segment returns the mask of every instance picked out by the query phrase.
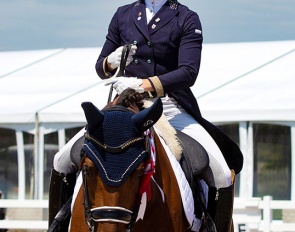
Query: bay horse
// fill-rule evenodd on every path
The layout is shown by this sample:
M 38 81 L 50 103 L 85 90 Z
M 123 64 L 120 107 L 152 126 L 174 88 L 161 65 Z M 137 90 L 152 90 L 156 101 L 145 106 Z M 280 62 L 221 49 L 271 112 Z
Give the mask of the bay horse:
M 81 103 L 87 122 L 87 130 L 84 143 L 81 151 L 80 172 L 83 181 L 72 204 L 72 215 L 68 231 L 74 232 L 95 231 L 104 232 L 121 232 L 125 231 L 156 232 L 166 231 L 173 232 L 182 232 L 189 231 L 189 224 L 184 212 L 181 195 L 173 169 L 158 136 L 153 130 L 153 126 L 162 115 L 163 108 L 161 100 L 157 99 L 150 108 L 142 109 L 142 96 L 133 90 L 128 90 L 124 99 L 120 98 L 112 105 L 100 110 L 90 102 Z M 144 195 L 147 203 L 141 216 L 140 206 L 144 204 Z M 156 152 L 156 161 L 151 158 L 153 152 Z

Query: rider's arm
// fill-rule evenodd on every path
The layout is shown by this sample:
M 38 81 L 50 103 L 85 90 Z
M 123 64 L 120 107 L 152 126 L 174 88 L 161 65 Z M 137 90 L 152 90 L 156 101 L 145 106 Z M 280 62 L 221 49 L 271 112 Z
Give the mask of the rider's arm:
M 164 95 L 164 90 L 162 84 L 160 80 L 157 76 L 153 76 L 155 77 L 150 77 L 147 79 L 143 79 L 143 84 L 139 87 L 144 88 L 145 92 L 150 92 L 153 96 L 154 97 L 163 97 Z

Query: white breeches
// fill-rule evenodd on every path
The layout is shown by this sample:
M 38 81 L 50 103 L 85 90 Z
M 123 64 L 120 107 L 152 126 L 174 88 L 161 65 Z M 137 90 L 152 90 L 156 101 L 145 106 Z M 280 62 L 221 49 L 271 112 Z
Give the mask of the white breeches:
M 73 168 L 72 161 L 70 156 L 70 152 L 73 145 L 79 138 L 83 136 L 85 132 L 85 128 L 83 128 L 60 150 L 58 151 L 54 157 L 53 164 L 54 169 L 57 171 L 65 174 L 72 173 L 76 172 L 77 171 Z
M 231 172 L 224 158 L 222 153 L 217 145 L 213 139 L 205 129 L 172 98 L 166 97 L 162 99 L 164 111 L 164 114 L 170 123 L 175 129 L 179 130 L 193 138 L 199 142 L 204 148 L 207 152 L 209 156 L 210 163 L 209 164 L 209 168 L 202 177 L 210 187 L 222 188 L 230 186 L 232 181 L 231 178 Z

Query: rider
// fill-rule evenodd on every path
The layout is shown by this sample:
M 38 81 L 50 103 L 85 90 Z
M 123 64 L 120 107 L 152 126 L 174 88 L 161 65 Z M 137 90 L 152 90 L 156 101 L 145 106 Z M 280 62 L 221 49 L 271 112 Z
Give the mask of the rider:
M 207 151 L 210 161 L 209 167 L 202 176 L 209 187 L 209 197 L 214 199 L 209 201 L 208 211 L 214 219 L 222 217 L 220 221 L 215 220 L 217 231 L 230 231 L 233 202 L 233 188 L 232 171 L 237 174 L 242 168 L 243 158 L 239 147 L 226 135 L 222 131 L 202 117 L 196 100 L 190 88 L 195 83 L 200 67 L 202 44 L 203 40 L 201 24 L 197 13 L 175 0 L 139 0 L 135 2 L 118 8 L 111 21 L 105 43 L 96 64 L 96 71 L 100 78 L 107 79 L 114 75 L 120 65 L 122 50 L 124 44 L 132 44 L 131 50 L 128 57 L 124 76 L 115 79 L 114 87 L 118 94 L 122 93 L 124 89 L 131 87 L 151 98 L 161 98 L 164 109 L 164 114 L 174 128 L 187 134 L 199 142 Z M 69 154 L 72 145 L 83 133 L 83 129 L 55 156 L 54 160 L 51 184 L 56 180 L 74 176 L 75 171 L 74 165 L 69 165 L 71 161 Z M 228 201 L 220 205 L 220 201 Z M 51 193 L 56 186 L 52 186 Z M 219 200 L 215 201 L 217 194 Z
M 207 151 L 210 161 L 209 167 L 202 177 L 209 187 L 209 196 L 215 196 L 219 193 L 219 198 L 231 200 L 233 196 L 233 185 L 232 172 L 239 173 L 242 167 L 243 159 L 241 152 L 237 145 L 219 129 L 202 117 L 196 100 L 190 88 L 195 82 L 199 71 L 203 38 L 201 25 L 198 15 L 187 7 L 181 4 L 176 0 L 139 0 L 134 3 L 120 7 L 114 15 L 110 23 L 106 40 L 96 64 L 96 71 L 100 78 L 106 79 L 114 75 L 120 65 L 122 51 L 124 43 L 133 45 L 129 54 L 124 77 L 118 77 L 113 81 L 115 89 L 119 95 L 125 89 L 129 87 L 133 88 L 140 92 L 144 92 L 148 98 L 161 97 L 164 108 L 164 114 L 174 128 L 187 134 L 199 142 Z M 215 208 L 221 206 L 217 202 L 213 202 L 213 206 L 209 202 L 209 207 L 213 215 L 221 211 L 224 217 L 225 210 Z M 217 231 L 228 231 L 224 228 L 230 225 L 217 225 Z M 232 202 L 231 204 L 223 207 L 232 207 Z M 227 218 L 230 224 L 231 218 Z

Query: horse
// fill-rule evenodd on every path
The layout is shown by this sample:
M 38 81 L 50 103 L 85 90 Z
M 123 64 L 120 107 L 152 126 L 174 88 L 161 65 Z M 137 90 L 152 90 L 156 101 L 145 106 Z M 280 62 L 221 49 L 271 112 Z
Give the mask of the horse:
M 118 97 L 115 102 L 101 110 L 90 102 L 83 102 L 82 106 L 87 122 L 87 129 L 81 151 L 81 158 L 79 163 L 81 184 L 77 189 L 75 198 L 72 204 L 72 213 L 69 227 L 69 231 L 74 232 L 92 231 L 107 232 L 135 231 L 148 232 L 153 231 L 157 232 L 166 231 L 184 232 L 189 231 L 191 226 L 186 217 L 176 177 L 161 141 L 153 126 L 158 121 L 162 114 L 163 108 L 161 100 L 157 99 L 149 108 L 143 108 L 142 95 L 129 89 Z

